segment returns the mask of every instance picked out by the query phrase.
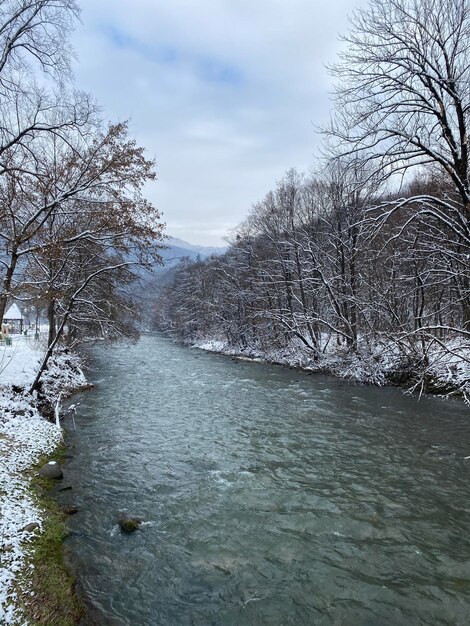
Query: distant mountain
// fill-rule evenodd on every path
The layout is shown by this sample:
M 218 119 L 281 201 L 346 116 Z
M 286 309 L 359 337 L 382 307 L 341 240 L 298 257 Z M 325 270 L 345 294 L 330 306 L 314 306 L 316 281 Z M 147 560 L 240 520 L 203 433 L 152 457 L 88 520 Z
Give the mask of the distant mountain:
M 183 251 L 187 253 L 181 256 L 188 256 L 191 258 L 206 258 L 213 255 L 220 255 L 225 253 L 227 249 L 226 247 L 212 247 L 195 245 L 175 237 L 170 237 L 164 241 L 164 245 L 169 246 L 170 250 L 174 250 L 178 255 Z
M 170 283 L 176 267 L 183 258 L 187 258 L 193 261 L 205 259 L 213 255 L 220 255 L 225 253 L 228 248 L 218 247 L 211 247 L 195 245 L 177 238 L 170 237 L 159 243 L 165 247 L 157 250 L 163 261 L 163 265 L 155 265 L 152 269 L 152 273 L 143 272 L 142 276 L 145 280 L 148 288 L 152 286 L 162 286 Z
M 227 248 L 221 247 L 213 247 L 194 245 L 177 238 L 169 237 L 162 242 L 158 242 L 158 245 L 163 245 L 165 249 L 159 249 L 158 252 L 163 261 L 163 265 L 154 265 L 151 272 L 142 270 L 140 273 L 140 281 L 135 283 L 133 291 L 134 295 L 141 299 L 143 304 L 145 317 L 144 326 L 151 325 L 151 320 L 153 313 L 153 302 L 155 297 L 159 295 L 160 289 L 171 284 L 179 262 L 184 258 L 188 258 L 194 261 L 207 258 L 213 255 L 223 255 L 227 250 Z
M 225 253 L 226 248 L 218 247 L 210 247 L 194 245 L 180 239 L 171 237 L 162 242 L 165 248 L 158 251 L 164 262 L 163 267 L 155 268 L 159 274 L 174 267 L 184 258 L 188 258 L 192 260 L 203 259 L 207 258 L 213 255 L 220 255 Z

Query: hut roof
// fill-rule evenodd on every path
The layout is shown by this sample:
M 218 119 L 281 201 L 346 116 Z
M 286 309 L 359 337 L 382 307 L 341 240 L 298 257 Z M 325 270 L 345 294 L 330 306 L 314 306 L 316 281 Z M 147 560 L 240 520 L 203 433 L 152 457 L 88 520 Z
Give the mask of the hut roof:
M 23 316 L 19 308 L 16 303 L 13 303 L 4 315 L 4 319 L 7 320 L 23 320 Z

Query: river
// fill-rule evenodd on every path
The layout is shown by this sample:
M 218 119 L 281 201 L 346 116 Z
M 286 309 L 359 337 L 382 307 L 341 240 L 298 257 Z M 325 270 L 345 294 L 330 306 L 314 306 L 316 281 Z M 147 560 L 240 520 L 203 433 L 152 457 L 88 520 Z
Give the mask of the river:
M 147 335 L 134 345 L 97 346 L 90 351 L 90 378 L 97 388 L 72 399 L 81 402 L 76 417 L 77 433 L 70 432 L 73 456 L 63 469 L 73 491 L 63 492 L 62 501 L 76 504 L 81 511 L 70 519 L 71 536 L 66 542 L 67 556 L 97 624 L 119 626 L 196 626 L 321 625 L 367 626 L 468 625 L 470 617 L 470 458 L 470 411 L 459 401 L 408 397 L 399 389 L 370 387 L 264 364 L 248 362 L 181 347 L 160 336 Z M 143 517 L 145 524 L 132 535 L 121 535 L 116 524 L 120 510 Z

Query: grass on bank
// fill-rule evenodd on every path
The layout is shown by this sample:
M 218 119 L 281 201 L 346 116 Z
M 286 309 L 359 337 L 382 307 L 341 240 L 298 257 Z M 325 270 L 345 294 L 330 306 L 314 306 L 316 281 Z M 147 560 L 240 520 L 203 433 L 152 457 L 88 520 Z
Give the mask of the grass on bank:
M 28 557 L 23 573 L 19 578 L 17 591 L 20 605 L 26 618 L 31 626 L 77 626 L 84 613 L 84 606 L 76 592 L 74 579 L 65 566 L 63 554 L 63 543 L 68 534 L 65 522 L 66 516 L 51 495 L 51 490 L 59 482 L 38 476 L 37 470 L 51 458 L 45 457 L 28 472 L 31 477 L 31 488 L 36 504 L 43 512 L 43 529 L 41 533 L 37 533 L 28 545 Z M 66 451 L 65 446 L 59 446 L 52 458 L 60 463 Z

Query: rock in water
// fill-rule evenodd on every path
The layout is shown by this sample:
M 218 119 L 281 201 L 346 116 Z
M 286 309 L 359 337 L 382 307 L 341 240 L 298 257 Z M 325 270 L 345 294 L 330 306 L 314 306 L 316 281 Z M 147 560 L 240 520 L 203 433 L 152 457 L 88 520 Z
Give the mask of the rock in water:
M 44 477 L 51 479 L 63 479 L 63 473 L 61 468 L 59 464 L 54 461 L 52 461 L 40 467 L 39 474 Z
M 72 486 L 69 484 L 63 484 L 56 487 L 56 491 L 59 492 L 67 491 L 72 490 Z
M 70 505 L 72 506 L 66 506 L 62 507 L 62 510 L 65 515 L 69 515 L 70 516 L 76 514 L 79 510 L 80 509 L 76 506 Z
M 123 533 L 129 534 L 135 531 L 139 528 L 143 521 L 139 518 L 134 516 L 129 516 L 121 514 L 118 521 L 120 528 Z

